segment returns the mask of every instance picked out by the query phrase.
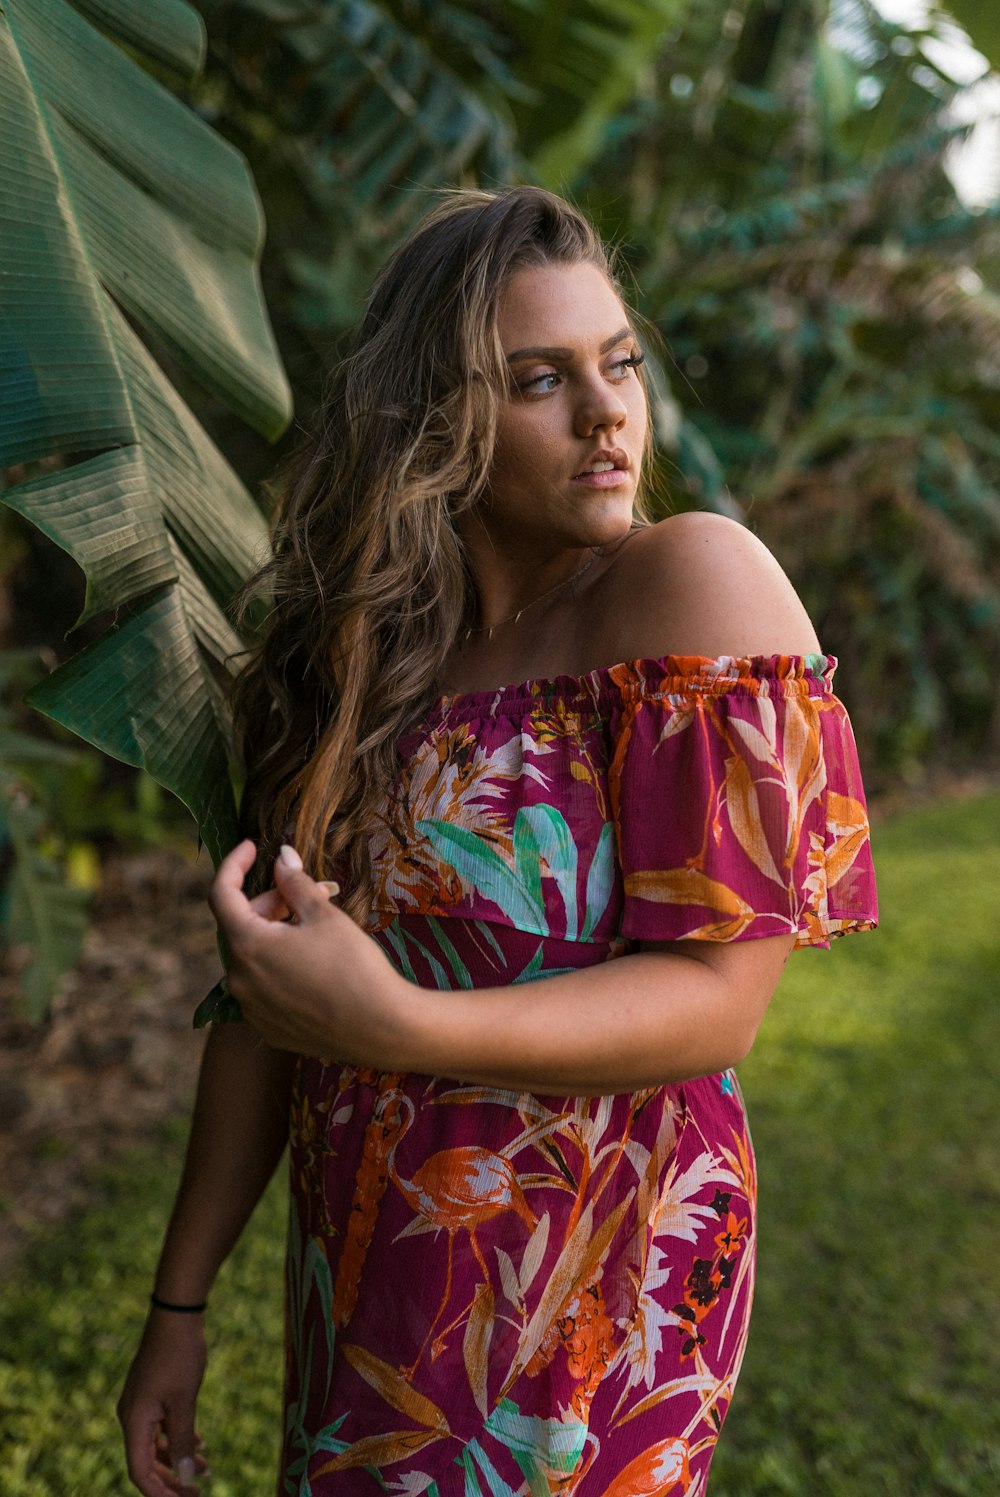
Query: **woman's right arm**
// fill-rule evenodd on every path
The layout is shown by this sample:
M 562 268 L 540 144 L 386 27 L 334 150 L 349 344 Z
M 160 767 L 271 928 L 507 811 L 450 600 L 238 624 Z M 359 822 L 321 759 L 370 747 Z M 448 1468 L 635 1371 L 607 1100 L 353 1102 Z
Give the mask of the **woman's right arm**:
M 199 1304 L 207 1299 L 217 1271 L 235 1243 L 273 1173 L 286 1144 L 293 1056 L 268 1047 L 247 1024 L 215 1026 L 206 1043 L 184 1169 L 154 1281 L 157 1297 L 174 1304 Z M 203 1315 L 152 1309 L 117 1407 L 124 1434 L 129 1476 L 145 1497 L 191 1492 L 195 1465 L 195 1404 L 205 1365 Z

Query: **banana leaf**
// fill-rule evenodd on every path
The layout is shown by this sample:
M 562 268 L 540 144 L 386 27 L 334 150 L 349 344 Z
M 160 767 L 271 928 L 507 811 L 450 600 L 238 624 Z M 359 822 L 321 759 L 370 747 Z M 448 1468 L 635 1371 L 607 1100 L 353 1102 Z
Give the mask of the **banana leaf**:
M 123 0 L 5 0 L 0 16 L 0 323 L 0 465 L 28 465 L 28 477 L 0 495 L 74 557 L 87 577 L 83 619 L 113 613 L 111 630 L 40 685 L 29 698 L 38 708 L 116 758 L 144 767 L 191 808 L 216 859 L 235 835 L 235 811 L 223 684 L 242 647 L 225 614 L 228 599 L 264 555 L 267 528 L 258 507 L 197 421 L 169 376 L 175 366 L 267 436 L 280 434 L 290 416 L 290 394 L 263 305 L 258 272 L 264 223 L 244 158 L 140 65 L 143 57 L 180 78 L 194 75 L 204 55 L 204 28 L 198 13 L 182 0 L 146 0 L 140 11 Z

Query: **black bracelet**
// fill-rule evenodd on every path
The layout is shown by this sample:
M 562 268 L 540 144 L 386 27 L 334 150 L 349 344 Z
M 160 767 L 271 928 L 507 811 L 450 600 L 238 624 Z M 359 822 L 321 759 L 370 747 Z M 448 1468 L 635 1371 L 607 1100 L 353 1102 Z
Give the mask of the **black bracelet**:
M 154 1308 L 175 1313 L 190 1314 L 196 1314 L 204 1312 L 207 1307 L 207 1301 L 199 1304 L 178 1304 L 161 1299 L 154 1291 L 150 1296 L 151 1303 Z

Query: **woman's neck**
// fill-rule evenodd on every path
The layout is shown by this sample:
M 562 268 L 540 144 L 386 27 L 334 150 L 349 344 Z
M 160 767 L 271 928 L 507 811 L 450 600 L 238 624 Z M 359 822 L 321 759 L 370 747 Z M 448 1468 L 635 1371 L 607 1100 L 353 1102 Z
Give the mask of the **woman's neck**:
M 440 686 L 442 693 L 487 691 L 529 679 L 548 679 L 558 675 L 579 675 L 609 661 L 604 658 L 603 617 L 600 605 L 601 581 L 615 558 L 589 551 L 581 569 L 578 555 L 576 573 L 563 574 L 565 584 L 515 618 L 493 623 L 493 627 L 475 627 L 460 636 L 445 663 Z
M 493 632 L 522 621 L 535 627 L 563 591 L 570 589 L 594 561 L 597 553 L 590 547 L 559 550 L 544 558 L 513 554 L 501 555 L 494 550 L 468 548 L 467 552 L 477 599 L 477 613 L 468 626 L 474 634 Z

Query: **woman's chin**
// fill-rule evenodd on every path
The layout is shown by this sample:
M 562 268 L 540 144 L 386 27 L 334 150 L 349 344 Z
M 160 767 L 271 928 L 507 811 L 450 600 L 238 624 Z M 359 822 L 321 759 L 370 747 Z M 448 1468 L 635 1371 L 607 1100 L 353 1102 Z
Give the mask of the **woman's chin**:
M 627 537 L 636 522 L 631 504 L 610 506 L 602 513 L 594 515 L 586 527 L 588 534 L 584 544 L 597 549 L 612 548 Z

